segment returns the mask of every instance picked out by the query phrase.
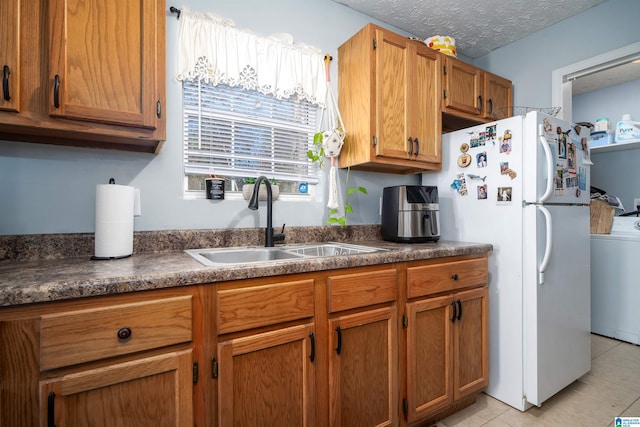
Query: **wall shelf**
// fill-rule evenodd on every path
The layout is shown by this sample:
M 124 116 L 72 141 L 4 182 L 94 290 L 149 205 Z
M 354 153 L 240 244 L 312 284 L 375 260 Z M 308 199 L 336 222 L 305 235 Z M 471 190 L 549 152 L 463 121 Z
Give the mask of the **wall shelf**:
M 636 148 L 640 148 L 640 142 L 625 142 L 623 143 L 615 143 L 591 148 L 591 154 L 597 154 L 605 152 L 624 150 L 634 149 Z

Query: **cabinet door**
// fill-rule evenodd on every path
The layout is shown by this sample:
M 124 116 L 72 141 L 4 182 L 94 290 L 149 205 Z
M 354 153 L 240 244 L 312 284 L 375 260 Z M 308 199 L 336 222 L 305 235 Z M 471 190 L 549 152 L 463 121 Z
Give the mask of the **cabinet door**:
M 41 382 L 40 391 L 40 425 L 73 426 L 103 426 L 126 427 L 193 426 L 192 373 L 192 350 L 184 350 L 130 361 L 71 374 L 50 380 Z
M 98 0 L 51 0 L 49 8 L 49 23 L 51 31 L 50 48 L 50 115 L 95 122 L 117 124 L 136 127 L 156 128 L 160 113 L 158 88 L 160 84 L 158 73 L 158 55 L 163 43 L 158 44 L 156 40 L 164 40 L 164 34 L 157 34 L 164 27 L 158 23 L 158 8 L 163 8 L 163 3 L 155 0 L 133 0 L 125 2 Z
M 219 418 L 219 426 L 285 426 L 297 427 L 314 425 L 315 355 L 315 346 L 313 334 L 313 324 L 306 324 L 229 340 L 218 344 L 219 374 L 218 380 Z
M 0 89 L 0 110 L 12 111 L 19 112 L 20 102 L 19 104 L 20 94 L 19 87 L 20 71 L 20 31 L 21 27 L 20 12 L 20 0 L 2 0 L 0 3 L 0 75 L 2 79 L 2 86 Z
M 484 73 L 484 79 L 485 106 L 483 109 L 484 117 L 493 120 L 498 120 L 512 116 L 512 82 L 506 79 L 491 73 Z
M 412 158 L 418 161 L 433 163 L 441 163 L 441 100 L 440 96 L 441 88 L 439 74 L 441 67 L 441 55 L 426 46 L 418 46 L 413 69 L 414 73 L 412 81 L 412 87 L 409 93 L 412 98 L 411 119 L 411 128 L 410 135 L 412 142 L 409 147 L 412 151 Z
M 431 298 L 407 303 L 408 324 L 407 329 L 407 403 L 405 407 L 408 421 L 412 422 L 434 413 L 453 402 L 452 373 L 452 343 L 451 339 L 453 323 L 452 314 L 452 300 L 450 295 L 441 297 Z
M 488 288 L 485 287 L 461 292 L 454 295 L 455 302 L 457 306 L 456 320 L 454 324 L 454 364 L 456 368 L 454 372 L 454 381 L 455 387 L 454 396 L 456 400 L 473 394 L 485 388 L 488 384 Z
M 330 348 L 329 371 L 330 425 L 343 427 L 354 426 L 394 426 L 398 424 L 397 415 L 397 337 L 396 328 L 397 308 L 393 306 L 332 318 L 329 323 L 331 335 L 329 341 Z
M 376 86 L 375 101 L 376 109 L 375 113 L 377 142 L 375 155 L 392 158 L 409 159 L 408 149 L 408 97 L 412 95 L 408 92 L 409 82 L 408 69 L 410 65 L 410 54 L 415 55 L 415 48 L 407 43 L 407 39 L 396 34 L 377 29 L 376 34 Z
M 447 111 L 452 112 L 457 111 L 474 115 L 480 115 L 483 103 L 481 99 L 481 70 L 469 64 L 448 56 L 445 58 L 444 77 L 444 106 Z

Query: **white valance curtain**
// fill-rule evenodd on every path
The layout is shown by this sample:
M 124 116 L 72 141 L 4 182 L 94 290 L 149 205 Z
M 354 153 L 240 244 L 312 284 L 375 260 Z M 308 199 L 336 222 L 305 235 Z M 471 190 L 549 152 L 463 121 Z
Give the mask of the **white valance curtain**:
M 178 80 L 193 79 L 202 79 L 215 85 L 224 84 L 231 86 L 241 86 L 245 89 L 273 95 L 278 99 L 288 98 L 293 95 L 317 105 L 324 107 L 327 88 L 324 59 L 320 51 L 312 47 L 293 43 L 293 37 L 287 34 L 278 34 L 267 37 L 259 37 L 250 32 L 236 29 L 233 22 L 208 13 L 191 13 L 188 8 L 183 6 L 181 10 L 178 55 Z

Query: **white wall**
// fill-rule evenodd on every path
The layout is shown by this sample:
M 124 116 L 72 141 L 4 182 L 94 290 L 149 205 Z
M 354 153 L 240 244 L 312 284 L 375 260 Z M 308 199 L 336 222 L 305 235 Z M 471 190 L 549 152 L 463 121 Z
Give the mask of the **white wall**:
M 372 19 L 330 0 L 224 0 L 213 2 L 206 0 L 186 0 L 178 4 L 167 3 L 167 139 L 161 152 L 155 155 L 0 141 L 0 235 L 20 234 L 94 232 L 95 185 L 105 183 L 113 176 L 117 183 L 138 186 L 141 190 L 142 216 L 135 220 L 135 230 L 191 229 L 250 227 L 265 227 L 267 210 L 249 211 L 244 200 L 209 201 L 205 200 L 184 200 L 182 196 L 181 86 L 175 79 L 176 38 L 180 22 L 168 10 L 169 6 L 187 6 L 193 11 L 211 12 L 235 21 L 238 28 L 251 30 L 260 35 L 282 32 L 292 33 L 296 41 L 314 45 L 333 55 L 332 75 L 337 77 L 337 47 Z M 351 199 L 355 214 L 348 217 L 349 224 L 379 224 L 379 201 L 384 185 L 418 184 L 418 175 L 398 175 L 351 172 L 350 186 L 366 186 L 369 196 L 356 196 Z M 274 205 L 274 227 L 284 223 L 290 226 L 324 225 L 327 217 L 326 198 L 313 203 L 277 201 Z M 343 184 L 344 172 L 340 171 L 339 182 Z M 326 186 L 326 172 L 322 186 Z

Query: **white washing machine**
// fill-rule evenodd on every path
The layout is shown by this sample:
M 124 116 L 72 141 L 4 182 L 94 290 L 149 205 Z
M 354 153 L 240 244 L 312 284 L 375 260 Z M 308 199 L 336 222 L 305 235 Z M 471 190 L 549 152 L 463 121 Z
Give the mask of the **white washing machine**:
M 591 324 L 592 332 L 636 344 L 640 344 L 640 317 L 638 313 L 640 309 L 640 217 L 614 217 L 612 226 L 611 235 L 591 234 Z

